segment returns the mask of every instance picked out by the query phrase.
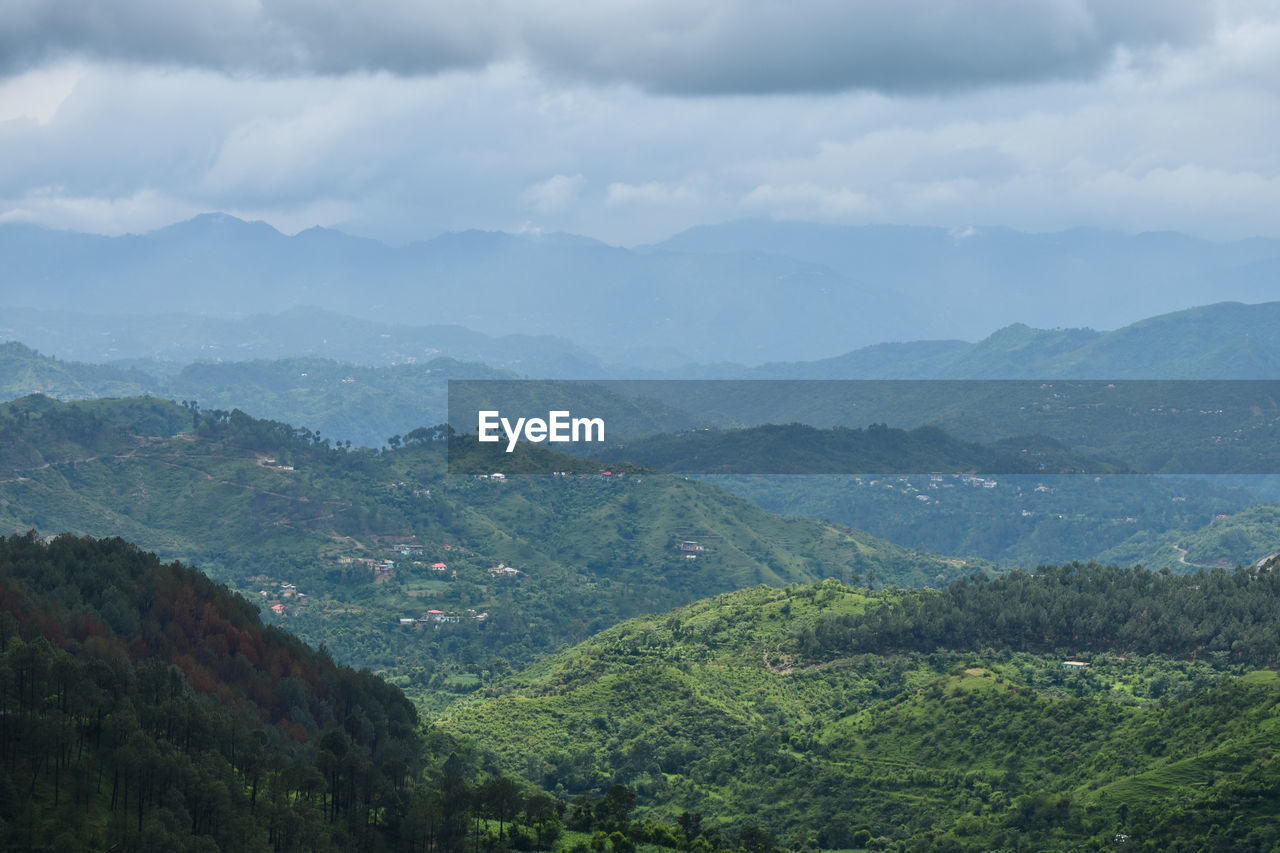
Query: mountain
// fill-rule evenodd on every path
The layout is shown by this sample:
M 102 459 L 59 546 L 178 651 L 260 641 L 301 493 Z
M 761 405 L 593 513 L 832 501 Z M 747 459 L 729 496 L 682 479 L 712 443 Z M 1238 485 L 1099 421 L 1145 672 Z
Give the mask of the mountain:
M 598 384 L 648 405 L 663 404 L 684 410 L 698 427 L 802 424 L 822 429 L 882 424 L 897 430 L 936 425 L 960 440 L 987 444 L 1038 436 L 1080 456 L 1106 457 L 1117 470 L 1169 474 L 1275 474 L 1280 471 L 1275 432 L 1280 414 L 1280 380 L 1035 380 L 925 380 L 676 381 L 604 382 Z M 1068 464 L 1059 469 L 1047 464 L 1043 470 L 1091 470 L 1086 466 Z M 1025 442 L 1012 452 L 1036 455 Z M 733 438 L 727 433 L 713 439 L 723 443 Z M 799 472 L 812 473 L 819 469 L 804 466 Z M 778 474 L 780 465 L 763 469 Z M 708 440 L 688 437 L 686 443 Z M 877 473 L 863 466 L 855 471 Z M 566 387 L 549 382 L 550 389 Z M 937 471 L 929 466 L 916 471 Z
M 1267 515 L 1269 504 L 1254 505 L 1267 498 L 1253 489 L 1200 478 L 1147 476 L 1006 475 L 975 477 L 953 474 L 905 476 L 714 476 L 706 479 L 775 513 L 808 517 L 857 526 L 881 538 L 938 553 L 971 555 L 1003 564 L 1032 567 L 1066 559 L 1168 568 L 1183 574 L 1200 566 L 1250 564 L 1280 548 L 1280 537 L 1253 514 Z M 1222 536 L 1239 525 L 1244 532 Z
M 1022 323 L 1011 324 L 972 344 L 955 341 L 923 341 L 872 346 L 820 361 L 767 364 L 729 378 L 840 379 L 1273 379 L 1280 376 L 1280 301 L 1256 303 L 1221 302 L 1150 317 L 1106 333 L 1087 329 L 1037 329 Z
M 570 797 L 620 783 L 633 788 L 645 813 L 684 824 L 697 820 L 710 838 L 756 821 L 785 845 L 841 849 L 1095 849 L 1127 840 L 1159 848 L 1263 845 L 1280 795 L 1280 764 L 1264 744 L 1275 738 L 1280 702 L 1275 616 L 1280 583 L 1270 570 L 1183 577 L 1076 565 L 959 582 L 943 592 L 867 591 L 827 581 L 811 586 L 738 591 L 657 616 L 631 620 L 530 667 L 449 710 L 439 727 L 475 739 L 502 766 Z
M 612 361 L 623 361 L 630 350 L 680 352 L 683 360 L 759 359 L 776 350 L 779 318 L 794 315 L 796 293 L 824 301 L 846 319 L 857 305 L 881 305 L 881 317 L 893 309 L 889 294 L 849 282 L 818 266 L 784 258 L 749 258 L 637 252 L 585 241 L 483 232 L 442 235 L 434 240 L 393 248 L 331 232 L 308 232 L 289 238 L 264 225 L 214 213 L 143 236 L 110 238 L 46 231 L 28 226 L 0 226 L 0 252 L 14 260 L 5 273 L 6 306 L 50 310 L 72 305 L 85 312 L 118 314 L 207 313 L 274 313 L 298 306 L 314 306 L 367 320 L 466 325 L 492 335 L 557 335 L 575 340 Z M 858 327 L 863 337 L 876 333 L 870 318 L 841 321 L 841 336 Z M 830 353 L 801 342 L 788 350 L 801 358 Z
M 276 628 L 263 625 L 254 606 L 187 566 L 165 563 L 119 539 L 98 540 L 65 536 L 40 541 L 33 534 L 0 539 L 0 670 L 6 686 L 0 697 L 0 843 L 7 849 L 78 851 L 113 849 L 155 850 L 388 849 L 416 833 L 410 812 L 426 794 L 424 745 L 417 734 L 418 713 L 399 691 L 365 672 L 356 673 Z
M 689 362 L 769 362 L 819 359 L 886 341 L 981 338 L 1012 323 L 1113 328 L 1153 315 L 1226 299 L 1254 302 L 1276 299 L 1273 273 L 1280 261 L 1280 242 L 1262 239 L 1219 244 L 1170 233 L 1132 235 L 1086 230 L 1031 234 L 996 228 L 960 230 L 890 226 L 848 227 L 754 220 L 693 229 L 654 246 L 626 249 L 570 236 L 463 232 L 395 248 L 320 228 L 287 237 L 266 225 L 211 213 L 149 234 L 107 238 L 12 224 L 0 225 L 0 253 L 6 258 L 4 307 L 118 314 L 265 314 L 307 305 L 382 323 L 459 324 L 492 335 L 551 335 L 572 340 L 605 362 L 668 370 Z M 48 349 L 45 343 L 20 333 L 25 342 Z
M 197 362 L 159 377 L 138 369 L 61 361 L 47 357 L 18 343 L 0 344 L 0 398 L 11 399 L 37 393 L 63 401 L 144 395 L 202 403 L 208 408 L 245 408 L 269 419 L 297 419 L 312 425 L 335 440 L 376 447 L 423 424 L 446 421 L 448 409 L 447 390 L 450 380 L 511 378 L 509 371 L 443 358 L 385 368 L 362 367 L 318 358 L 294 358 L 271 361 Z
M 800 423 L 731 429 L 705 429 L 674 434 L 653 435 L 605 449 L 596 455 L 609 462 L 629 462 L 674 473 L 784 475 L 859 473 L 873 475 L 935 471 L 1000 474 L 1131 473 L 1120 463 L 1074 453 L 1056 441 L 1040 437 L 1009 438 L 994 446 L 961 441 L 932 425 L 905 430 L 873 424 L 866 429 L 842 427 L 820 430 Z
M 985 336 L 996 327 L 1016 322 L 1047 327 L 1079 326 L 1114 327 L 1149 316 L 1218 300 L 1267 301 L 1280 296 L 1274 275 L 1280 244 L 1273 240 L 1247 240 L 1218 244 L 1171 232 L 1127 234 L 1082 228 L 1035 235 L 997 227 L 951 229 L 880 225 L 853 227 L 753 219 L 694 228 L 653 246 L 651 250 L 727 255 L 763 253 L 819 264 L 838 273 L 891 289 L 920 334 L 887 336 L 880 340 Z
M 1214 567 L 1225 568 L 1263 563 L 1280 551 L 1280 504 L 1264 503 L 1245 508 L 1235 513 L 1218 513 L 1202 525 L 1189 530 L 1169 531 L 1162 535 L 1154 535 L 1154 531 L 1147 531 L 1108 549 L 1098 551 L 1099 559 L 1126 564 L 1139 563 L 1150 566 L 1168 566 L 1177 571 Z
M 61 399 L 83 399 L 100 397 L 140 395 L 155 385 L 152 377 L 141 371 L 107 365 L 64 362 L 42 356 L 36 351 L 17 342 L 0 343 L 0 397 L 10 399 L 34 393 L 43 393 Z
M 576 378 L 598 376 L 605 370 L 598 359 L 568 341 L 554 337 L 517 334 L 493 337 L 455 325 L 413 325 L 385 320 L 365 320 L 308 307 L 298 307 L 271 314 L 253 313 L 237 318 L 199 314 L 126 314 L 117 310 L 95 314 L 25 308 L 8 309 L 0 323 L 0 339 L 9 338 L 70 361 L 126 364 L 163 377 L 194 361 L 215 363 L 308 358 L 329 360 L 369 367 L 410 365 L 441 358 L 480 362 L 521 375 Z
M 63 403 L 36 396 L 0 405 L 0 530 L 125 536 L 167 557 L 196 562 L 214 577 L 268 607 L 269 618 L 314 643 L 342 650 L 344 661 L 384 672 L 422 701 L 444 702 L 484 680 L 636 614 L 660 611 L 719 592 L 764 583 L 783 585 L 831 576 L 874 578 L 878 584 L 939 585 L 986 564 L 920 554 L 846 528 L 809 520 L 780 518 L 713 486 L 659 473 L 601 474 L 598 464 L 565 456 L 555 469 L 576 473 L 561 477 L 446 476 L 444 431 L 410 430 L 394 450 L 342 449 L 308 429 L 254 419 L 237 411 L 194 409 L 152 399 Z

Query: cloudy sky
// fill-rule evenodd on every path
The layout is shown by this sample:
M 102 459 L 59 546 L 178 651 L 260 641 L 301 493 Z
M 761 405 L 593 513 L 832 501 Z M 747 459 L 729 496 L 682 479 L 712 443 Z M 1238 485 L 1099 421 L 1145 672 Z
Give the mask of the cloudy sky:
M 112 234 L 142 232 L 213 209 L 268 222 L 289 233 L 319 224 L 396 243 L 466 228 L 577 232 L 626 246 L 656 240 L 692 225 L 762 215 L 839 223 L 998 224 L 1036 232 L 1083 225 L 1135 231 L 1173 229 L 1217 239 L 1280 234 L 1280 0 L 463 0 L 0 0 L 0 219 Z

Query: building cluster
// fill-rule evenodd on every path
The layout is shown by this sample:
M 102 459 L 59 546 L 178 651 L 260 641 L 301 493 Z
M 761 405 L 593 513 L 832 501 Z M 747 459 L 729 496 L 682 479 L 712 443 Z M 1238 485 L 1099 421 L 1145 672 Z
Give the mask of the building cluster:
M 401 626 L 439 625 L 460 623 L 463 618 L 478 622 L 488 621 L 489 616 L 488 612 L 479 612 L 473 609 L 466 610 L 463 614 L 452 613 L 437 609 L 432 609 L 416 617 L 400 617 L 398 621 Z
M 275 590 L 267 589 L 260 590 L 260 596 L 268 600 L 267 605 L 269 610 L 276 615 L 285 616 L 290 605 L 285 604 L 285 599 L 293 599 L 292 606 L 298 606 L 304 604 L 307 598 L 306 594 L 299 591 L 295 584 L 285 581 L 280 581 Z M 265 580 L 261 575 L 258 579 Z

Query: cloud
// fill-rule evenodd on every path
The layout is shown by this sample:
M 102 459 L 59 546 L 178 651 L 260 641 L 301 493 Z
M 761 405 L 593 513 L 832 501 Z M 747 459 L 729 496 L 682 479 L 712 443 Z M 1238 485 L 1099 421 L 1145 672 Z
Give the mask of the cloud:
M 876 214 L 878 204 L 868 195 L 845 186 L 829 186 L 806 182 L 779 185 L 763 184 L 752 189 L 742 200 L 742 206 L 751 210 L 767 212 L 786 217 L 806 217 L 822 219 L 847 219 L 851 217 L 859 219 Z
M 427 75 L 517 60 L 542 71 L 576 80 L 629 84 L 646 91 L 686 95 L 815 92 L 866 89 L 897 93 L 950 92 L 984 86 L 1092 76 L 1105 69 L 1119 51 L 1139 51 L 1164 44 L 1191 45 L 1209 36 L 1216 21 L 1208 0 L 896 0 L 893 4 L 841 0 L 613 0 L 589 4 L 564 0 L 313 0 L 216 0 L 195 4 L 156 0 L 12 0 L 0 7 L 0 72 L 15 73 L 61 57 L 203 68 L 238 74 L 301 75 L 385 71 L 400 75 Z
M 479 0 L 368 0 L 359 4 L 334 0 L 216 0 L 197 3 L 176 3 L 165 0 L 15 0 L 0 6 L 0 70 L 15 71 L 68 55 L 149 65 L 185 66 L 239 73 L 296 74 L 335 74 L 382 70 L 403 74 L 419 74 L 484 65 L 499 55 L 504 26 L 496 3 Z
M 0 122 L 18 119 L 28 119 L 43 125 L 48 123 L 75 87 L 85 69 L 64 65 L 34 69 L 6 79 L 0 77 Z
M 687 205 L 700 200 L 700 194 L 692 182 L 679 183 L 651 182 L 640 184 L 633 184 L 622 182 L 613 182 L 607 187 L 605 202 L 609 205 L 645 204 L 650 205 Z
M 729 73 L 785 49 L 791 28 L 836 23 L 875 4 L 795 0 L 797 22 L 775 21 L 777 45 L 729 35 L 746 20 L 768 29 L 770 1 L 608 2 L 609 16 L 581 3 L 575 17 L 550 0 L 527 0 L 497 24 L 505 0 L 483 0 L 475 13 L 436 3 L 421 15 L 447 16 L 466 57 L 484 67 L 409 74 L 375 70 L 310 74 L 307 69 L 352 67 L 364 51 L 357 33 L 341 51 L 320 35 L 337 8 L 298 22 L 301 6 L 245 0 L 204 32 L 200 48 L 137 47 L 155 34 L 119 34 L 111 62 L 104 35 L 73 50 L 65 33 L 29 55 L 65 57 L 0 81 L 0 210 L 6 218 L 106 233 L 143 230 L 199 212 L 220 210 L 270 222 L 288 232 L 317 223 L 399 243 L 465 228 L 515 229 L 525 222 L 623 244 L 657 241 L 682 228 L 751 214 L 855 224 L 1005 225 L 1038 231 L 1085 225 L 1130 229 L 1173 228 L 1209 237 L 1277 233 L 1274 205 L 1280 204 L 1280 21 L 1273 4 L 1233 5 L 1205 42 L 1135 54 L 1138 45 L 1182 35 L 1159 15 L 1116 22 L 1107 10 L 1142 3 L 1024 0 L 1003 16 L 992 0 L 968 0 L 1007 41 L 1038 32 L 1021 20 L 1031 14 L 1067 21 L 1056 35 L 1065 44 L 1124 44 L 1099 75 L 1016 86 L 973 87 L 939 98 L 854 91 L 688 98 L 654 93 L 664 69 L 637 58 L 674 50 L 671 79 L 697 89 L 694 60 Z M 957 27 L 954 56 L 974 48 L 947 0 L 930 0 L 936 19 L 879 22 L 919 38 L 947 25 Z M 143 0 L 83 0 L 78 7 L 97 10 L 80 31 L 105 32 L 107 13 L 140 22 Z M 45 0 L 0 0 L 0 43 L 11 44 L 19 5 L 39 20 Z M 267 27 L 262 56 L 221 37 L 247 21 Z M 155 26 L 166 32 L 187 24 L 160 9 Z M 409 52 L 393 62 L 398 68 L 429 67 Z M 816 39 L 810 65 L 834 54 Z M 403 30 L 410 34 L 417 13 L 405 6 Z M 538 41 L 555 32 L 573 48 Z M 734 43 L 743 56 L 716 59 Z M 180 57 L 181 68 L 161 63 L 160 56 Z M 917 53 L 918 63 L 943 61 Z
M 533 184 L 526 188 L 522 195 L 522 199 L 537 211 L 544 213 L 551 213 L 563 210 L 575 199 L 586 180 L 582 174 L 569 175 L 557 174 L 543 181 Z
M 60 186 L 35 188 L 19 199 L 0 199 L 0 223 L 26 223 L 61 229 L 112 235 L 143 233 L 195 215 L 200 211 L 189 204 L 150 190 L 141 190 L 126 197 L 114 198 L 69 196 Z
M 989 85 L 1092 76 L 1106 67 L 1118 50 L 1195 42 L 1211 34 L 1214 18 L 1207 3 L 1188 0 L 1118 3 L 1106 0 L 897 0 L 893 3 L 853 3 L 846 0 L 811 0 L 802 4 L 780 0 L 664 0 L 660 2 L 581 4 L 539 3 L 540 13 L 526 21 L 524 39 L 539 62 L 569 75 L 632 83 L 651 91 L 679 94 L 723 94 L 837 91 L 862 88 L 894 93 L 947 92 Z

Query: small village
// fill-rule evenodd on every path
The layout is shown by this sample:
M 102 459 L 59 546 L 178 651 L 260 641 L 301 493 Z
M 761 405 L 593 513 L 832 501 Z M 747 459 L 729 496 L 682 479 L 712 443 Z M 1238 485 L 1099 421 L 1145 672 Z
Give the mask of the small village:
M 259 575 L 248 579 L 253 582 L 268 584 L 268 588 L 261 589 L 259 593 L 262 598 L 267 599 L 267 609 L 275 615 L 282 617 L 287 615 L 292 610 L 300 609 L 307 604 L 307 594 L 299 591 L 296 585 L 287 581 L 274 581 L 266 575 Z
M 524 571 L 501 561 L 486 566 L 487 561 L 465 547 L 454 543 L 441 543 L 437 546 L 427 546 L 412 537 L 385 537 L 370 545 L 363 545 L 352 540 L 341 548 L 325 552 L 320 558 L 336 567 L 368 577 L 374 585 L 388 584 L 394 580 L 407 598 L 432 598 L 445 592 L 447 585 L 460 580 L 459 566 L 464 577 L 509 582 L 524 575 Z M 433 607 L 422 611 L 394 616 L 397 623 L 405 627 L 442 627 L 468 621 L 482 623 L 490 618 L 489 612 L 477 608 L 445 609 Z M 270 607 L 275 614 L 283 616 L 289 611 L 284 602 L 271 602 L 285 605 L 280 608 Z M 286 585 L 281 585 L 280 598 L 285 596 Z

